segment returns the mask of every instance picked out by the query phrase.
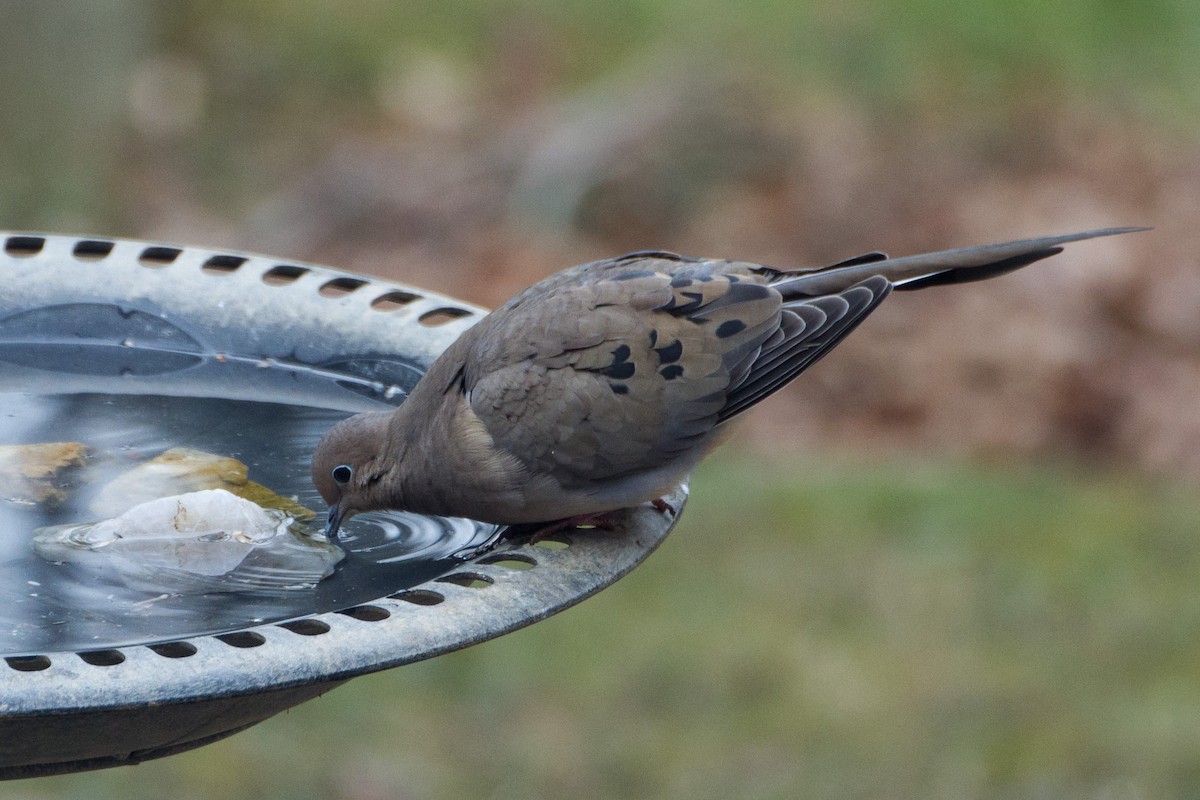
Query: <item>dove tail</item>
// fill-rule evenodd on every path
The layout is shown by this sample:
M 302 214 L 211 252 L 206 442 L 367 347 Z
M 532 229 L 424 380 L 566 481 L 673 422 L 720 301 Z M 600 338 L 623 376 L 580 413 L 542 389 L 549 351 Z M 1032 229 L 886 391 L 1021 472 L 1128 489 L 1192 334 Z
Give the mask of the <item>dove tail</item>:
M 1002 275 L 1061 252 L 1064 244 L 1093 238 L 1149 230 L 1144 227 L 1123 227 L 962 248 L 897 258 L 886 258 L 883 254 L 873 253 L 823 268 L 783 273 L 774 287 L 787 299 L 795 297 L 814 297 L 838 292 L 871 276 L 882 275 L 898 290 L 913 290 L 939 285 L 970 282 Z

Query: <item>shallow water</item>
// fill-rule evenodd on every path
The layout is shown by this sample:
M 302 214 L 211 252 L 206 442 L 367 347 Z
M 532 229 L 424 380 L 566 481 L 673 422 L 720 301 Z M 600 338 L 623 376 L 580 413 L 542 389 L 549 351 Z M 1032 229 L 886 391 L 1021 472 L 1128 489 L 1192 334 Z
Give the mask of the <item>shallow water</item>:
M 98 489 L 121 472 L 172 447 L 187 447 L 236 458 L 249 466 L 249 478 L 286 497 L 294 497 L 318 516 L 308 524 L 315 532 L 322 526 L 326 507 L 309 480 L 309 456 L 322 434 L 347 412 L 263 402 L 135 394 L 31 394 L 0 391 L 0 444 L 82 442 L 94 453 L 63 504 L 55 508 L 0 500 L 0 656 L 117 647 L 234 630 L 250 625 L 330 611 L 375 599 L 444 574 L 462 561 L 459 554 L 490 539 L 497 529 L 470 521 L 396 513 L 356 515 L 342 530 L 346 555 L 331 577 L 306 590 L 169 594 L 137 591 L 72 564 L 50 564 L 34 554 L 29 544 L 37 527 L 98 521 L 87 505 Z

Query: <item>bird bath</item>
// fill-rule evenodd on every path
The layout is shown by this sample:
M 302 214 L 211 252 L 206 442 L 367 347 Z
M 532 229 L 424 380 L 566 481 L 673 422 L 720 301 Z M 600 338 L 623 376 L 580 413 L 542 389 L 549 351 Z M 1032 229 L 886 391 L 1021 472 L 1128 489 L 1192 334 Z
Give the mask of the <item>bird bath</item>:
M 636 566 L 664 539 L 675 521 L 649 507 L 631 509 L 613 531 L 576 531 L 535 545 L 517 541 L 478 551 L 496 530 L 469 521 L 386 514 L 363 515 L 347 526 L 347 556 L 316 587 L 228 594 L 203 583 L 173 594 L 153 585 L 105 583 L 86 571 L 38 559 L 29 546 L 35 527 L 80 521 L 103 499 L 95 486 L 165 450 L 182 447 L 231 456 L 247 466 L 249 479 L 319 514 L 325 509 L 307 480 L 308 456 L 325 429 L 343 415 L 398 404 L 433 359 L 484 312 L 423 290 L 289 261 L 124 240 L 0 233 L 0 445 L 78 442 L 88 449 L 87 465 L 51 507 L 15 497 L 13 485 L 0 490 L 0 778 L 20 778 L 135 763 L 189 749 L 225 737 L 359 675 L 459 650 L 545 618 L 608 586 Z M 670 500 L 679 509 L 687 493 L 681 486 Z M 128 472 L 136 491 L 142 473 Z

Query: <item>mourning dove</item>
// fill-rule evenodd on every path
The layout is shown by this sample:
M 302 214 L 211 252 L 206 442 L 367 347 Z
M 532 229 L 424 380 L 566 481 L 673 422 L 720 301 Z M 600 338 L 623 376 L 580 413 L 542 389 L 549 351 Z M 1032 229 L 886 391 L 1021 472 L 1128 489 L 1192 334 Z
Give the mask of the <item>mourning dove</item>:
M 359 512 L 388 509 L 467 518 L 499 524 L 599 522 L 607 512 L 659 500 L 690 473 L 700 460 L 729 434 L 733 419 L 791 381 L 841 341 L 892 292 L 973 281 L 1004 274 L 1060 252 L 1064 243 L 1144 229 L 1116 228 L 894 258 L 875 251 L 828 267 L 790 271 L 735 261 L 694 259 L 666 252 L 643 251 L 568 268 L 526 289 L 466 331 L 435 362 L 398 409 L 355 415 L 335 425 L 317 446 L 312 463 L 313 481 L 330 508 L 326 535 L 334 537 L 345 520 Z

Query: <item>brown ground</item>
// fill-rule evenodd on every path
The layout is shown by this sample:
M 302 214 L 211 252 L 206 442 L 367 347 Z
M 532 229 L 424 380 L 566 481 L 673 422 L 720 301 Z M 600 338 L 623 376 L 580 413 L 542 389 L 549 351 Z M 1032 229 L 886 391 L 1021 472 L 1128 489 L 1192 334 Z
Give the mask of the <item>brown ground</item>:
M 555 101 L 526 97 L 529 81 L 473 92 L 435 69 L 410 71 L 381 118 L 343 131 L 320 159 L 302 166 L 288 187 L 236 222 L 186 193 L 188 182 L 169 157 L 142 156 L 131 180 L 145 183 L 142 236 L 240 248 L 320 262 L 443 291 L 490 307 L 539 277 L 573 263 L 645 247 L 790 265 L 817 265 L 877 248 L 901 254 L 976 243 L 1118 225 L 1154 225 L 1153 232 L 1072 245 L 1064 255 L 995 282 L 894 297 L 827 360 L 753 414 L 745 433 L 757 447 L 806 449 L 818 445 L 887 452 L 925 451 L 989 458 L 1034 454 L 1101 464 L 1117 463 L 1192 479 L 1200 477 L 1200 238 L 1189 220 L 1200 205 L 1200 159 L 1164 134 L 1112 109 L 1045 102 L 989 124 L 967 125 L 947 114 L 921 113 L 919 123 L 816 97 L 780 104 L 745 82 L 665 70 L 653 81 L 619 78 Z

